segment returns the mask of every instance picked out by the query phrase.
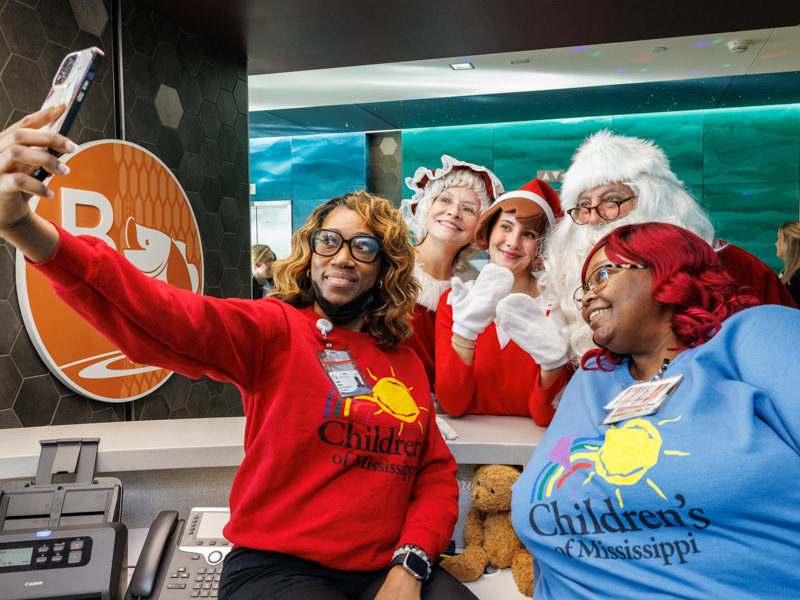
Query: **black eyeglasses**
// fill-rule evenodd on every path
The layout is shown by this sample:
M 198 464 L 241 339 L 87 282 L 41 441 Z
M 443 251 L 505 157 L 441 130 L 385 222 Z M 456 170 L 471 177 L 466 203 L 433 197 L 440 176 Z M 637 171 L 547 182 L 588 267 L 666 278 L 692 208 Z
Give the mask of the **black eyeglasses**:
M 372 263 L 379 257 L 382 245 L 381 240 L 370 235 L 356 235 L 349 239 L 345 239 L 338 231 L 317 228 L 311 232 L 311 247 L 313 252 L 322 256 L 332 256 L 338 253 L 345 242 L 348 246 L 352 257 L 359 262 Z
M 642 264 L 606 264 L 595 269 L 589 276 L 584 284 L 576 289 L 573 295 L 573 299 L 580 310 L 583 306 L 582 301 L 586 293 L 592 292 L 597 293 L 603 289 L 608 283 L 610 275 L 608 269 L 612 268 L 617 269 L 646 269 L 650 267 Z
M 620 206 L 636 197 L 635 194 L 627 198 L 619 200 L 607 199 L 593 207 L 589 206 L 577 206 L 567 211 L 567 212 L 575 223 L 580 225 L 588 223 L 592 210 L 595 210 L 600 218 L 606 221 L 612 221 L 619 217 L 620 211 Z

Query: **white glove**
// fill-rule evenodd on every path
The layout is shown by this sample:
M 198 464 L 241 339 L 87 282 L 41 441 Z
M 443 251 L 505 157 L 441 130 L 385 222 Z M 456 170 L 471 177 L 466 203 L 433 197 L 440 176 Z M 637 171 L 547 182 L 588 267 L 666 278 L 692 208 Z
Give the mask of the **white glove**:
M 455 440 L 458 436 L 454 429 L 443 419 L 437 416 L 436 421 L 438 427 L 441 434 L 445 440 Z
M 526 294 L 516 293 L 509 295 L 498 303 L 496 309 L 498 321 L 501 327 L 515 343 L 528 353 L 543 370 L 550 370 L 561 366 L 568 362 L 568 342 L 561 334 L 561 329 L 565 324 L 563 313 L 554 305 L 548 317 L 545 310 L 537 301 Z
M 450 297 L 450 304 L 452 305 L 453 321 L 452 332 L 470 340 L 475 340 L 495 318 L 497 303 L 509 294 L 514 282 L 514 276 L 509 269 L 490 263 L 484 267 L 471 288 L 457 278 L 451 279 L 452 289 Z

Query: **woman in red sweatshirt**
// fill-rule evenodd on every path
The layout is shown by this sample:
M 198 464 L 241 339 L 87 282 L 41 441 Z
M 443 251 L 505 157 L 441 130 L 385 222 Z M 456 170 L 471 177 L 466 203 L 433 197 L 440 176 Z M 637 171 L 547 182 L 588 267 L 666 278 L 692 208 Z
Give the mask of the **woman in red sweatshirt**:
M 219 598 L 475 598 L 466 588 L 431 563 L 448 545 L 457 516 L 457 489 L 454 460 L 438 431 L 425 371 L 415 353 L 399 343 L 412 333 L 407 319 L 416 297 L 413 253 L 402 217 L 386 200 L 361 192 L 334 199 L 317 208 L 292 239 L 292 255 L 276 265 L 275 297 L 258 301 L 203 297 L 146 276 L 103 241 L 87 236 L 74 236 L 31 211 L 22 193 L 50 196 L 44 184 L 26 174 L 32 166 L 43 166 L 51 173 L 65 172 L 47 148 L 64 153 L 77 149 L 68 139 L 38 130 L 58 114 L 58 109 L 38 112 L 0 133 L 0 236 L 16 246 L 50 282 L 60 297 L 119 347 L 133 361 L 162 367 L 196 378 L 205 375 L 235 383 L 241 391 L 246 417 L 243 461 L 234 480 L 230 496 L 231 518 L 224 535 L 236 546 L 225 560 Z

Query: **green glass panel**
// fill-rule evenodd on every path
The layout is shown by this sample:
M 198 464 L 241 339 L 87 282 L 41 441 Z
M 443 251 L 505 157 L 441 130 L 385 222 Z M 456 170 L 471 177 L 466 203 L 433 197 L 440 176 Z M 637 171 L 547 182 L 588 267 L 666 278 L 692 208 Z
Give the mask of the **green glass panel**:
M 780 106 L 740 109 L 722 109 L 704 112 L 704 184 L 742 183 L 753 182 L 798 182 L 800 178 L 800 105 L 784 105 Z
M 494 147 L 495 174 L 500 178 L 506 190 L 517 189 L 537 177 L 537 172 L 543 170 L 567 170 L 577 148 L 588 136 L 597 131 L 611 127 L 612 121 L 610 117 L 597 118 L 575 119 L 501 124 L 495 126 Z M 560 181 L 547 181 L 556 189 L 560 189 Z
M 785 222 L 798 219 L 798 195 L 800 188 L 798 183 L 780 183 L 723 184 L 703 186 L 705 206 L 715 226 L 717 237 L 740 247 L 753 254 L 778 272 L 783 266 L 782 261 L 775 256 L 775 243 L 777 239 L 777 230 Z
M 483 166 L 493 170 L 492 126 L 476 126 L 430 128 L 403 130 L 401 139 L 403 174 L 403 198 L 411 198 L 413 193 L 405 184 L 405 178 L 413 176 L 418 167 L 437 169 L 442 167 L 441 156 L 447 154 L 457 159 Z
M 651 140 L 663 150 L 670 161 L 671 168 L 678 178 L 689 187 L 702 184 L 703 172 L 703 114 L 700 110 L 670 113 L 658 113 L 643 115 L 625 115 L 613 117 L 613 130 L 615 134 Z

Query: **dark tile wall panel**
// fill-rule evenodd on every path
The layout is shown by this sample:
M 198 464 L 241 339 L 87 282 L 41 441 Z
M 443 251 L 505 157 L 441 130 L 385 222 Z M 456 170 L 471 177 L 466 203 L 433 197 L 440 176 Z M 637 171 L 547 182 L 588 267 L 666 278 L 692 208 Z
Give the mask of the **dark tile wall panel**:
M 248 161 L 246 65 L 244 59 L 230 55 L 193 32 L 130 0 L 122 0 L 122 61 L 123 107 L 115 106 L 112 46 L 112 0 L 39 0 L 35 2 L 0 0 L 0 126 L 4 127 L 39 107 L 54 73 L 65 53 L 91 46 L 98 46 L 107 54 L 70 135 L 78 143 L 107 138 L 124 138 L 116 129 L 116 111 L 124 111 L 125 139 L 149 149 L 171 169 L 186 191 L 201 231 L 206 271 L 206 295 L 250 298 Z M 175 374 L 153 393 L 128 405 L 97 402 L 75 393 L 58 381 L 41 361 L 24 327 L 16 297 L 14 248 L 0 240 L 0 428 L 125 420 L 127 411 L 138 419 L 190 418 L 243 415 L 241 396 L 236 387 L 204 377 L 196 381 Z
M 370 191 L 389 198 L 398 209 L 403 198 L 402 148 L 401 131 L 390 132 L 367 134 L 369 149 L 369 163 Z

